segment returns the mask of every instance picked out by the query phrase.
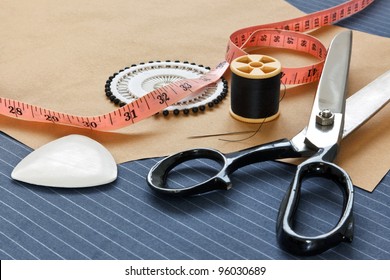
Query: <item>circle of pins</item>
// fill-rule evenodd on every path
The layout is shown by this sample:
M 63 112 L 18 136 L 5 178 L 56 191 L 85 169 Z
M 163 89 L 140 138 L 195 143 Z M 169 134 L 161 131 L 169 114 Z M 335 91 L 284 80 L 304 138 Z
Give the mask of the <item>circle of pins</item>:
M 147 89 L 156 89 L 165 85 L 184 79 L 203 75 L 211 69 L 202 65 L 197 65 L 194 63 L 166 60 L 168 61 L 151 61 L 146 63 L 134 64 L 119 71 L 108 78 L 105 85 L 105 93 L 109 100 L 119 106 L 124 106 L 130 103 L 148 93 L 148 91 L 138 92 L 131 90 L 133 84 L 137 83 L 138 88 Z M 181 111 L 185 114 L 201 112 L 213 107 L 220 103 L 227 95 L 228 88 L 227 81 L 222 77 L 218 82 L 210 85 L 203 90 L 198 92 L 196 95 L 192 95 L 166 108 L 162 113 L 165 117 L 171 113 L 178 115 Z M 145 76 L 143 80 L 136 79 L 141 75 Z

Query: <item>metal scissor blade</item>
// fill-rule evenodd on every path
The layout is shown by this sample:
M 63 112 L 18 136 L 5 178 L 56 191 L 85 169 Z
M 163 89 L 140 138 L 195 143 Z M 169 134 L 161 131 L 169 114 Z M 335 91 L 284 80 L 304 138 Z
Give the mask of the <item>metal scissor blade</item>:
M 348 77 L 352 40 L 352 31 L 346 31 L 337 34 L 330 45 L 325 64 L 317 90 L 316 97 L 316 101 L 320 110 L 325 109 L 329 109 L 335 113 L 343 113 L 345 109 L 346 91 Z
M 346 92 L 349 68 L 352 42 L 352 31 L 345 31 L 336 35 L 330 45 L 323 71 L 317 90 L 308 126 L 305 142 L 306 144 L 315 148 L 328 147 L 340 142 L 344 125 L 344 119 L 346 96 Z
M 352 132 L 363 124 L 380 110 L 390 101 L 390 70 L 385 73 L 369 84 L 351 96 L 347 99 L 344 129 L 343 134 L 343 138 L 347 136 Z
M 366 122 L 390 102 L 390 70 L 389 70 L 348 98 L 346 102 L 345 119 L 344 129 L 342 138 L 346 137 Z M 310 156 L 312 152 L 304 143 L 307 129 L 306 128 L 295 136 L 291 141 L 297 151 L 303 153 L 307 152 L 307 155 Z

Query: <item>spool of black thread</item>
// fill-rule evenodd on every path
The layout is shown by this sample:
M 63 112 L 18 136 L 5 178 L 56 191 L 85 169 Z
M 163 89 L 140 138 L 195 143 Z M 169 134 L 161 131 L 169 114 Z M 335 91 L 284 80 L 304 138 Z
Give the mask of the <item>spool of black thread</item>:
M 244 122 L 257 123 L 272 121 L 279 116 L 279 101 L 280 95 L 281 65 L 279 61 L 269 56 L 254 54 L 239 57 L 232 61 L 230 68 L 232 72 L 231 85 L 231 105 L 230 114 L 236 119 Z

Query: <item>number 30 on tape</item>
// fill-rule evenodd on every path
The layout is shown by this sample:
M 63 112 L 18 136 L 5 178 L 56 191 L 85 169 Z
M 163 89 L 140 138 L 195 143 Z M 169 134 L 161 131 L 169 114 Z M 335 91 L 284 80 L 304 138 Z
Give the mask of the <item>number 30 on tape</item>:
M 236 31 L 230 36 L 224 61 L 207 73 L 195 79 L 189 79 L 176 82 L 155 90 L 132 102 L 112 112 L 102 115 L 89 117 L 72 115 L 42 108 L 19 101 L 0 97 L 0 114 L 9 117 L 30 121 L 59 124 L 104 131 L 119 129 L 140 121 L 159 112 L 190 94 L 198 91 L 209 85 L 218 81 L 229 67 L 229 63 L 234 59 L 246 54 L 245 49 L 252 47 L 269 47 L 295 50 L 309 54 L 318 59 L 318 63 L 309 66 L 297 68 L 282 68 L 282 84 L 302 84 L 317 81 L 321 74 L 327 50 L 325 46 L 317 39 L 309 35 L 303 33 L 326 25 L 330 25 L 342 19 L 350 16 L 362 10 L 375 1 L 373 0 L 352 0 L 331 8 L 298 18 L 275 23 L 248 27 Z

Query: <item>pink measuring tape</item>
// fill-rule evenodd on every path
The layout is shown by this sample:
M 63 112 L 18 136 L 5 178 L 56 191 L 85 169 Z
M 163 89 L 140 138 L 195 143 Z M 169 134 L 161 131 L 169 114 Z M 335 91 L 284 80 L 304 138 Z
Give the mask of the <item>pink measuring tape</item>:
M 362 10 L 375 1 L 373 0 L 351 0 L 335 7 L 294 19 L 285 21 L 241 29 L 236 31 L 230 36 L 226 53 L 225 60 L 216 67 L 198 78 L 178 81 L 150 92 L 131 103 L 104 115 L 94 116 L 79 116 L 58 112 L 12 99 L 0 97 L 0 114 L 6 116 L 28 121 L 59 124 L 103 131 L 116 130 L 133 124 L 151 116 L 161 111 L 192 93 L 196 92 L 218 81 L 229 67 L 229 63 L 236 58 L 247 54 L 245 48 L 265 46 L 275 48 L 289 49 L 309 54 L 318 59 L 318 63 L 309 66 L 296 68 L 282 68 L 281 82 L 285 84 L 302 84 L 317 81 L 321 74 L 327 50 L 319 40 L 309 35 L 302 33 L 323 26 L 332 24 L 342 19 L 350 16 Z

